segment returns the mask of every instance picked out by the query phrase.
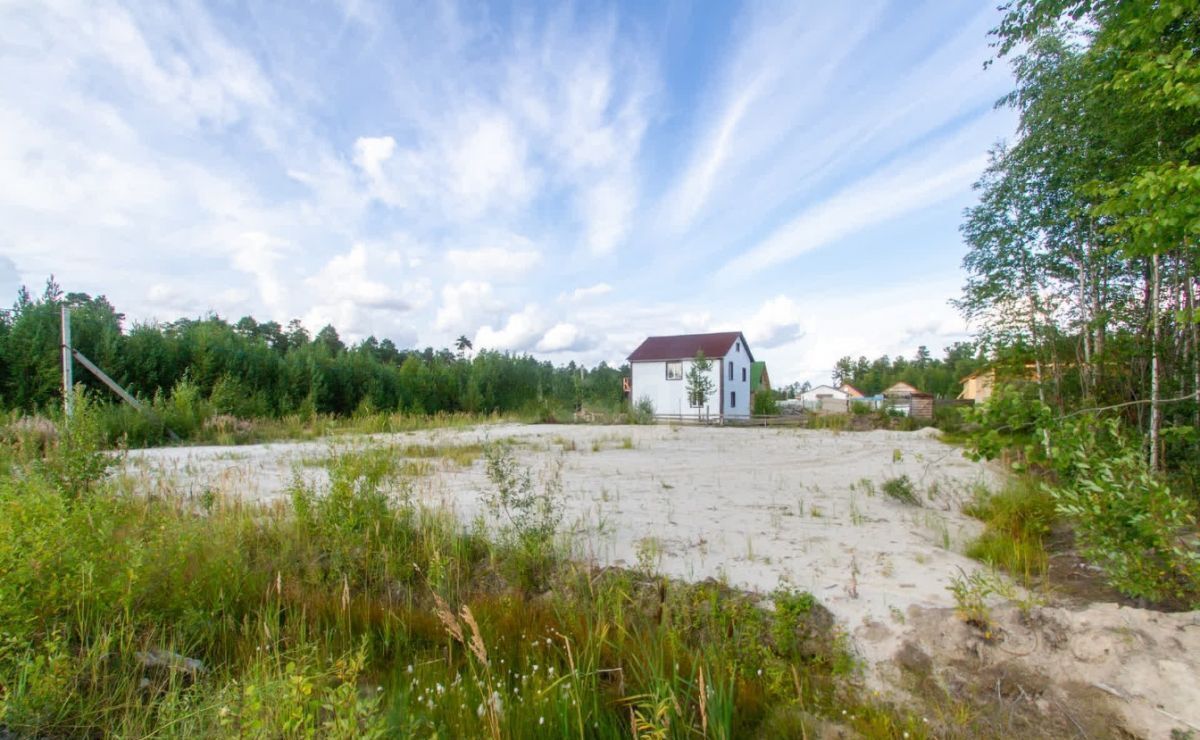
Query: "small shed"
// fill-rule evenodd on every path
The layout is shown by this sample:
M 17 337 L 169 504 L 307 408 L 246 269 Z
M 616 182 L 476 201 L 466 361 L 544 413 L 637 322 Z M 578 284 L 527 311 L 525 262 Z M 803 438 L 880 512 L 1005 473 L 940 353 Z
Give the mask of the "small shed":
M 918 419 L 934 419 L 934 397 L 930 394 L 917 391 L 910 395 L 909 410 L 909 416 Z

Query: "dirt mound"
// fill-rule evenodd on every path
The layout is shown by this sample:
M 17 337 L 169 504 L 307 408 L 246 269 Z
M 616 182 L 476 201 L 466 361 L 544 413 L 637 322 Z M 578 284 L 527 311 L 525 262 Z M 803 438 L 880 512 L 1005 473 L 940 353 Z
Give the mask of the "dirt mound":
M 1025 612 L 1015 607 L 996 608 L 988 632 L 964 622 L 950 609 L 910 608 L 907 622 L 910 627 L 889 668 L 881 667 L 881 679 L 906 688 L 915 699 L 951 715 L 971 717 L 971 734 L 1006 736 L 1017 734 L 1038 737 L 1172 737 L 1200 731 L 1200 612 L 1170 614 L 1110 604 L 1095 604 L 1085 608 L 1037 607 Z

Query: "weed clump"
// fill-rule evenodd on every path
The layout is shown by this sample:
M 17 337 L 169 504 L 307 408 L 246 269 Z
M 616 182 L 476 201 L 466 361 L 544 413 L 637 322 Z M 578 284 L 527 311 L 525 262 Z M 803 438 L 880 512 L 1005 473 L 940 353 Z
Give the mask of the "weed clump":
M 973 499 L 963 506 L 963 512 L 985 523 L 986 527 L 983 533 L 967 546 L 966 552 L 968 556 L 1025 578 L 1026 582 L 1046 576 L 1049 560 L 1045 542 L 1057 517 L 1054 499 L 1045 488 L 1028 479 L 1014 479 L 998 492 L 992 492 L 982 488 L 976 490 Z
M 911 506 L 920 506 L 920 502 L 915 492 L 914 485 L 907 475 L 900 476 L 888 479 L 880 485 L 880 490 L 887 495 L 903 504 Z

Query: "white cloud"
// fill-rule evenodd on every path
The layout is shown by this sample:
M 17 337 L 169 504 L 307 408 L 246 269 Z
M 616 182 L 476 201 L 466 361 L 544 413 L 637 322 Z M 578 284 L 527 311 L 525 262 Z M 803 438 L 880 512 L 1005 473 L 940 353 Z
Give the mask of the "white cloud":
M 348 253 L 336 255 L 316 274 L 305 280 L 321 303 L 347 303 L 366 308 L 402 312 L 409 311 L 412 307 L 409 301 L 385 284 L 373 278 L 369 271 L 367 249 L 361 244 L 355 244 Z
M 360 137 L 355 141 L 353 161 L 372 181 L 377 183 L 383 179 L 382 165 L 394 155 L 396 144 L 395 139 L 389 135 L 380 137 Z
M 571 323 L 560 322 L 548 329 L 536 346 L 538 352 L 554 353 L 571 351 L 576 352 L 585 350 L 594 346 L 595 342 L 585 335 L 580 328 Z
M 933 170 L 925 163 L 890 169 L 861 181 L 804 211 L 776 230 L 749 251 L 729 261 L 726 267 L 730 274 L 744 276 L 781 264 L 809 251 L 828 245 L 841 238 L 909 212 L 935 204 L 967 189 L 986 166 L 986 155 L 981 154 L 962 161 L 946 163 L 945 169 Z
M 489 325 L 482 326 L 476 334 L 473 344 L 478 349 L 496 349 L 520 352 L 533 350 L 544 329 L 544 322 L 536 305 L 530 305 L 518 313 L 511 314 L 503 326 L 497 329 Z
M 485 247 L 471 250 L 451 250 L 446 253 L 446 261 L 456 273 L 481 274 L 491 277 L 512 279 L 521 276 L 540 263 L 542 255 L 535 249 L 507 249 L 500 247 Z
M 283 241 L 262 232 L 245 232 L 237 237 L 234 245 L 233 266 L 240 271 L 251 274 L 255 279 L 263 304 L 276 315 L 283 315 L 288 311 L 284 301 L 284 288 L 278 272 L 277 265 L 287 247 Z
M 800 319 L 801 309 L 790 297 L 780 295 L 764 302 L 757 312 L 746 321 L 744 328 L 747 341 L 755 351 L 775 348 L 802 338 L 804 334 L 803 326 Z
M 484 281 L 468 280 L 463 282 L 444 285 L 441 292 L 442 300 L 437 313 L 435 325 L 437 329 L 454 333 L 471 333 L 480 325 L 481 321 L 501 310 L 503 305 L 495 295 L 491 284 Z
M 574 302 L 578 302 L 587 300 L 609 294 L 613 290 L 612 286 L 607 283 L 602 282 L 591 286 L 585 287 L 577 288 L 569 294 L 565 294 L 559 298 L 564 299 Z

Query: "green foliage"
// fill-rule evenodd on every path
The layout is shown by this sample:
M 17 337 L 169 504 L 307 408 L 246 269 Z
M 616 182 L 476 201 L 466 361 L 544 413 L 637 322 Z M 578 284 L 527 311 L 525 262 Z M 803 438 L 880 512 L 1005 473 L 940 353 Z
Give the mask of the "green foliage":
M 913 358 L 881 356 L 873 361 L 862 355 L 856 360 L 848 356 L 840 358 L 835 365 L 832 376 L 835 385 L 849 383 L 868 396 L 876 395 L 897 382 L 906 382 L 939 398 L 955 398 L 960 390 L 959 379 L 984 366 L 986 362 L 978 346 L 969 342 L 957 342 L 945 348 L 945 358 L 935 359 L 925 346 L 919 347 Z
M 1087 418 L 1065 424 L 1056 438 L 1055 466 L 1062 482 L 1049 488 L 1059 513 L 1070 518 L 1076 524 L 1077 539 L 1086 556 L 1103 567 L 1111 584 L 1123 593 L 1155 602 L 1175 602 L 1200 609 L 1200 549 L 1194 503 L 1172 492 L 1169 486 L 1149 470 L 1139 445 L 1131 442 L 1114 419 L 1104 422 Z
M 633 406 L 630 412 L 630 423 L 643 425 L 653 423 L 655 418 L 655 411 L 653 401 L 647 396 L 641 396 Z
M 976 570 L 969 575 L 959 568 L 959 575 L 952 577 L 947 589 L 952 593 L 956 603 L 956 613 L 962 620 L 979 630 L 986 639 L 993 639 L 996 627 L 992 617 L 988 599 L 994 596 L 1005 594 L 1003 581 L 983 571 Z
M 903 475 L 885 480 L 879 487 L 882 492 L 899 502 L 911 506 L 919 506 L 920 502 L 915 492 L 914 485 L 907 475 Z
M 56 442 L 40 462 L 40 468 L 59 489 L 72 498 L 77 498 L 91 491 L 104 477 L 113 460 L 105 450 L 105 441 L 93 403 L 80 386 L 74 391 L 73 414 L 63 420 L 58 426 Z
M 465 531 L 450 517 L 418 508 L 405 495 L 402 458 L 430 459 L 433 449 L 370 449 L 333 452 L 323 463 L 329 482 L 306 476 L 293 485 L 294 507 L 223 500 L 131 495 L 115 481 L 98 481 L 85 497 L 62 489 L 41 465 L 13 454 L 18 470 L 0 472 L 0 725 L 17 736 L 478 737 L 585 736 L 603 738 L 628 737 L 632 709 L 647 732 L 722 737 L 759 736 L 782 711 L 797 704 L 867 736 L 891 735 L 920 721 L 868 700 L 847 677 L 855 665 L 830 615 L 808 593 L 777 594 L 774 613 L 759 607 L 756 598 L 711 583 L 648 582 L 628 571 L 575 566 L 555 554 L 547 567 L 554 589 L 535 599 L 497 577 L 524 555 L 518 542 L 489 541 Z M 513 502 L 532 493 L 519 466 L 503 463 Z M 167 666 L 150 667 L 141 656 L 153 653 L 174 656 Z
M 760 390 L 753 393 L 753 400 L 752 415 L 759 415 L 768 416 L 778 414 L 778 404 L 773 394 L 766 391 Z
M 1057 518 L 1055 500 L 1041 484 L 1029 477 L 1012 478 L 1001 490 L 993 492 L 981 487 L 976 490 L 973 500 L 963 507 L 963 512 L 982 521 L 987 525 L 985 531 L 967 547 L 966 555 L 1019 576 L 1029 583 L 1046 575 L 1048 563 L 1045 540 Z
M 690 406 L 701 410 L 707 403 L 708 399 L 716 389 L 716 385 L 711 375 L 713 361 L 707 358 L 702 350 L 699 350 L 691 362 L 685 377 L 687 398 Z
M 549 570 L 554 560 L 554 539 L 563 515 L 563 502 L 560 466 L 556 466 L 547 472 L 538 489 L 529 468 L 522 466 L 508 445 L 500 443 L 487 446 L 484 450 L 487 476 L 495 488 L 484 493 L 483 501 L 493 516 L 502 517 L 506 525 L 502 533 L 516 544 L 515 574 L 522 587 L 535 591 L 543 591 L 546 585 Z
M 165 440 L 167 427 L 185 439 L 212 439 L 219 433 L 204 427 L 214 415 L 240 420 L 296 418 L 309 425 L 324 417 L 349 417 L 364 406 L 384 415 L 404 414 L 408 416 L 532 412 L 539 418 L 557 418 L 582 404 L 616 413 L 622 401 L 622 370 L 602 364 L 590 369 L 571 364 L 556 367 L 528 356 L 483 350 L 470 357 L 464 351 L 399 349 L 390 341 L 369 337 L 355 346 L 346 346 L 332 326 L 323 327 L 313 340 L 298 320 L 286 327 L 245 317 L 232 324 L 216 316 L 157 324 L 140 324 L 124 331 L 124 318 L 104 298 L 64 292 L 52 279 L 43 295 L 35 299 L 23 288 L 12 311 L 0 312 L 0 407 L 32 412 L 60 405 L 60 307 L 71 306 L 74 345 L 138 398 L 151 404 L 151 415 L 138 415 L 116 406 L 101 422 L 110 441 L 123 439 L 130 444 L 157 444 Z M 111 392 L 79 367 L 75 378 L 97 399 L 113 399 Z
M 975 460 L 994 460 L 1006 453 L 1015 453 L 1014 467 L 1020 470 L 1027 461 L 1046 462 L 1044 439 L 1052 423 L 1053 411 L 1036 397 L 1036 389 L 1029 384 L 1012 383 L 999 385 L 987 402 L 964 411 L 964 417 L 970 429 L 967 440 L 967 455 Z

